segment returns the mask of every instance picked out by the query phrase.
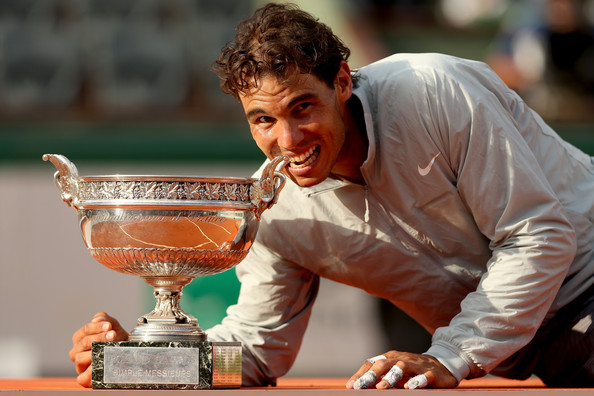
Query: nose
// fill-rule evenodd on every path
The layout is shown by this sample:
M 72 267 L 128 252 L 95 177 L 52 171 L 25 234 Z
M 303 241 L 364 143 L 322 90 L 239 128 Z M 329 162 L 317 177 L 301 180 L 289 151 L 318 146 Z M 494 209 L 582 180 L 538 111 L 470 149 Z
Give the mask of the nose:
M 293 149 L 299 147 L 301 142 L 304 138 L 304 133 L 300 129 L 298 125 L 293 123 L 287 122 L 283 122 L 281 123 L 277 123 L 277 141 L 278 145 L 282 148 L 289 149 Z

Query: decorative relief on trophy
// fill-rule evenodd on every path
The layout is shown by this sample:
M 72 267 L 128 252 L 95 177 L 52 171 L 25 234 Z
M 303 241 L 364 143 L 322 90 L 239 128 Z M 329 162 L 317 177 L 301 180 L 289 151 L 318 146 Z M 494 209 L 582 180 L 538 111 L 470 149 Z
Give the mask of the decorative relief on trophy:
M 250 184 L 243 184 L 239 182 L 189 182 L 177 181 L 173 182 L 153 181 L 120 181 L 112 182 L 82 181 L 78 184 L 80 200 L 124 199 L 129 200 L 151 199 L 164 200 L 187 200 L 230 201 L 250 202 Z
M 91 255 L 104 266 L 119 272 L 142 277 L 154 290 L 156 305 L 153 311 L 140 317 L 127 342 L 98 345 L 93 347 L 93 388 L 178 388 L 187 389 L 240 386 L 241 380 L 241 345 L 237 343 L 209 343 L 196 318 L 182 310 L 179 303 L 183 288 L 196 277 L 219 273 L 234 267 L 245 257 L 256 235 L 261 214 L 275 203 L 286 179 L 281 172 L 289 160 L 285 157 L 278 157 L 272 160 L 264 170 L 260 179 L 166 176 L 137 176 L 117 175 L 80 177 L 74 164 L 62 155 L 46 154 L 42 159 L 52 162 L 57 168 L 54 179 L 64 202 L 76 209 L 83 238 Z M 119 378 L 117 373 L 152 371 L 150 367 L 141 369 L 133 364 L 135 355 L 145 358 L 157 353 L 161 367 L 170 359 L 169 368 L 172 372 L 187 370 L 176 364 L 182 354 L 195 354 L 197 372 L 187 376 L 193 383 L 181 382 L 171 376 L 158 378 L 150 377 Z M 234 372 L 218 372 L 225 367 L 232 367 Z

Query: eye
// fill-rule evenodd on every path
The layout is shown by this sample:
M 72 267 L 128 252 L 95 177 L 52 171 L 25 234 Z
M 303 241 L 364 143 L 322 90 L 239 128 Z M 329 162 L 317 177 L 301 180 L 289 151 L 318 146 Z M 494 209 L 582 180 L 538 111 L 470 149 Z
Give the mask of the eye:
M 274 122 L 274 118 L 267 116 L 259 116 L 255 121 L 256 124 L 270 124 Z
M 304 112 L 308 110 L 307 109 L 311 107 L 312 103 L 310 102 L 302 102 L 294 107 L 293 109 L 293 113 L 295 114 L 299 114 Z

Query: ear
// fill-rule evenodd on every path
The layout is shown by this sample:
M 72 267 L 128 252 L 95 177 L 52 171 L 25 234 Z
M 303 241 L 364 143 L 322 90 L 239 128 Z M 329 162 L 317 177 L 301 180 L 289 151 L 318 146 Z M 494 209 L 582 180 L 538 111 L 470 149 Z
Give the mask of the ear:
M 349 67 L 347 63 L 343 61 L 337 74 L 335 81 L 335 86 L 337 97 L 341 102 L 345 102 L 351 97 L 352 93 L 352 83 L 351 72 Z

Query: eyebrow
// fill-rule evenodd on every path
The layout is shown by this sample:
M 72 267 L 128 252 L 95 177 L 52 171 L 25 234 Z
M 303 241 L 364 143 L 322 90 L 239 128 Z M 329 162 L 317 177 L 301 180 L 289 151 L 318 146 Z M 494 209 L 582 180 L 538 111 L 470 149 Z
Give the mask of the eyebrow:
M 246 114 L 246 117 L 248 120 L 255 116 L 260 114 L 264 114 L 265 113 L 263 109 L 259 108 L 257 108 L 250 111 Z
M 312 93 L 305 93 L 303 94 L 298 96 L 292 99 L 289 103 L 288 107 L 290 108 L 294 107 L 297 103 L 311 99 L 316 97 L 317 96 Z
M 311 93 L 305 93 L 303 94 L 298 96 L 294 98 L 289 102 L 288 107 L 289 108 L 290 108 L 294 107 L 297 103 L 318 97 L 315 94 Z M 246 114 L 247 119 L 249 120 L 251 118 L 260 114 L 265 114 L 266 112 L 262 109 L 260 108 L 256 108 L 251 110 Z

